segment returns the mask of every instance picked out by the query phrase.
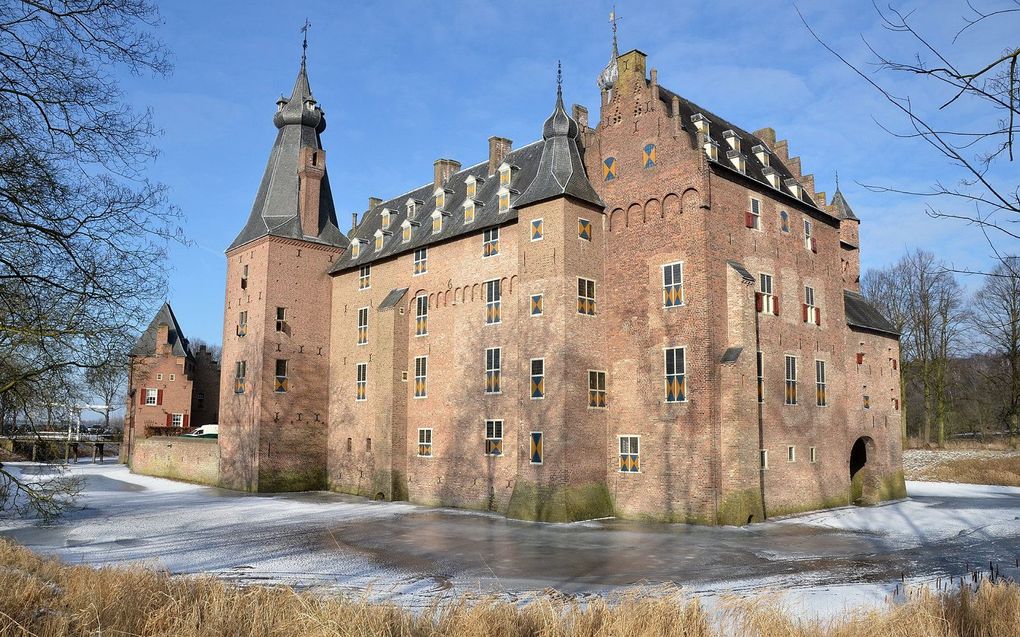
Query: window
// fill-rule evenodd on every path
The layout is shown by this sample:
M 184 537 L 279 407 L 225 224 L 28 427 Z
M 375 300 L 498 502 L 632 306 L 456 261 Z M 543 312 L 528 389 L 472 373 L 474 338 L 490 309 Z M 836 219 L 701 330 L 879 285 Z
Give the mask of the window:
M 172 414 L 171 423 L 172 426 L 178 428 L 182 428 L 184 421 L 184 414 L 177 413 Z
M 588 371 L 589 389 L 589 407 L 600 408 L 607 408 L 606 372 L 602 371 Z
M 745 214 L 745 226 L 750 229 L 759 230 L 761 229 L 761 201 L 752 197 L 750 200 L 750 208 Z
M 758 403 L 764 403 L 764 374 L 763 353 L 759 351 L 756 358 L 757 391 Z
M 531 221 L 531 241 L 540 241 L 543 237 L 543 219 L 536 219 Z
M 477 178 L 473 176 L 469 176 L 466 181 L 466 198 L 472 199 L 476 197 L 477 193 Z
M 501 392 L 501 348 L 486 348 L 485 388 L 485 393 L 490 394 L 496 394 Z
M 642 151 L 642 165 L 645 169 L 654 167 L 656 164 L 656 150 L 654 144 L 646 144 Z
M 475 218 L 475 202 L 470 200 L 464 202 L 464 224 L 472 223 Z
M 760 452 L 760 466 L 762 470 L 766 470 L 769 468 L 768 461 L 768 451 L 763 448 Z
M 785 356 L 785 405 L 797 405 L 797 361 L 795 356 Z
M 592 240 L 592 224 L 590 220 L 579 218 L 578 221 L 578 237 L 583 240 L 590 241 Z
M 541 316 L 543 313 L 543 302 L 544 298 L 543 294 L 533 294 L 530 298 L 530 316 Z
M 415 373 L 414 398 L 423 398 L 427 396 L 427 356 L 420 356 L 415 358 Z
M 864 396 L 863 394 L 863 408 L 866 410 L 870 409 L 870 399 L 869 395 L 865 394 Z
M 625 473 L 636 473 L 640 471 L 639 450 L 639 436 L 619 436 L 620 451 L 619 458 L 619 471 Z
M 417 207 L 421 202 L 417 200 L 409 198 L 405 203 L 407 218 L 411 218 L 415 215 L 417 211 Z
M 244 337 L 247 332 L 248 311 L 241 311 L 238 316 L 237 335 L 239 337 Z
M 503 453 L 503 420 L 485 420 L 485 455 L 490 456 L 501 456 Z
M 582 278 L 578 278 L 578 287 L 577 310 L 579 314 L 594 316 L 596 315 L 596 298 L 595 281 Z
M 778 299 L 773 292 L 773 279 L 772 275 L 764 273 L 760 273 L 759 278 L 759 289 L 756 295 L 756 308 L 759 313 L 775 314 L 779 315 L 779 308 Z
M 503 163 L 499 168 L 499 182 L 501 186 L 507 186 L 511 183 L 512 173 L 512 168 L 510 165 Z
M 275 327 L 277 332 L 287 332 L 286 313 L 286 308 L 282 307 L 276 307 L 276 318 Z
M 380 252 L 383 248 L 385 236 L 381 231 L 377 231 L 375 238 L 375 251 Z
M 145 405 L 149 406 L 153 406 L 158 404 L 158 396 L 159 390 L 155 388 L 145 388 Z
M 415 250 L 414 254 L 413 271 L 413 275 L 420 275 L 427 272 L 427 247 L 423 247 Z
M 369 438 L 366 438 L 366 452 L 371 452 L 372 450 L 372 441 L 371 437 L 367 437 Z
M 169 381 L 175 381 L 175 374 L 170 374 L 169 377 Z
M 161 373 L 159 373 L 156 375 L 157 381 L 162 381 L 163 379 L 163 374 Z
M 356 401 L 365 401 L 367 398 L 367 363 L 358 363 L 356 367 Z
M 351 243 L 352 258 L 357 258 L 360 254 L 361 240 L 357 239 L 353 239 Z
M 249 266 L 246 264 L 242 266 L 242 272 L 240 280 L 240 286 L 242 290 L 246 289 L 248 284 L 248 280 Z
M 530 449 L 529 447 L 530 464 L 537 465 L 543 464 L 543 432 L 530 432 Z
M 437 210 L 432 215 L 432 230 L 433 234 L 441 232 L 443 225 L 443 214 Z
M 381 228 L 386 229 L 390 226 L 391 220 L 391 213 L 389 209 L 384 209 L 381 214 Z
M 433 448 L 432 444 L 433 438 L 433 430 L 430 428 L 420 428 L 418 431 L 418 451 L 417 455 L 420 457 L 432 457 L 433 453 Z
M 826 391 L 825 361 L 819 360 L 815 360 L 816 378 L 816 406 L 827 406 Z
M 510 193 L 509 189 L 505 188 L 501 188 L 498 194 L 498 211 L 501 213 L 507 212 L 510 208 Z
M 815 305 L 815 298 L 814 289 L 809 286 L 805 286 L 805 300 L 802 309 L 802 318 L 805 323 L 814 323 L 820 325 L 820 311 Z
M 486 307 L 485 320 L 485 324 L 497 324 L 501 322 L 501 315 L 500 311 L 501 305 L 501 289 L 499 280 L 491 280 L 484 283 Z
M 543 399 L 545 395 L 544 386 L 544 359 L 531 359 L 530 363 L 531 371 L 531 399 Z
M 435 205 L 436 210 L 441 210 L 445 207 L 446 199 L 445 194 L 445 189 L 439 188 L 434 191 L 434 195 Z
M 423 295 L 416 297 L 416 309 L 415 332 L 415 336 L 423 336 L 428 334 L 428 297 Z
M 246 365 L 246 361 L 237 361 L 235 364 L 235 393 L 244 393 L 245 389 Z
M 614 157 L 606 157 L 603 162 L 603 173 L 604 181 L 610 181 L 617 178 L 617 163 Z
M 812 233 L 812 223 L 809 219 L 804 219 L 804 248 L 813 252 L 817 252 L 815 239 Z
M 789 213 L 785 210 L 780 212 L 780 228 L 783 233 L 790 233 L 789 217 Z
M 347 440 L 346 446 L 346 450 L 348 453 L 352 452 L 352 439 L 350 436 Z
M 788 458 L 788 462 L 792 463 L 796 461 L 796 450 L 795 446 L 787 446 Z
M 413 226 L 418 224 L 417 223 L 413 223 L 406 219 L 402 225 L 402 243 L 409 243 L 412 237 Z
M 817 462 L 817 452 L 816 447 L 809 447 L 809 462 L 813 464 Z
M 370 288 L 371 265 L 364 265 L 360 267 L 359 274 L 359 289 L 362 290 Z
M 680 306 L 684 304 L 683 285 L 683 265 L 681 261 L 676 263 L 667 264 L 662 267 L 663 283 L 663 305 L 667 308 Z
M 664 353 L 665 402 L 686 402 L 685 364 L 685 348 L 681 347 L 665 348 Z
M 367 336 L 368 334 L 368 320 L 369 308 L 365 307 L 358 310 L 357 327 L 357 344 L 362 345 L 367 344 L 368 340 Z
M 488 228 L 483 231 L 483 258 L 497 255 L 499 252 L 499 226 L 496 227 Z
M 275 363 L 275 374 L 274 391 L 280 393 L 285 393 L 288 388 L 288 361 L 284 359 L 277 359 Z

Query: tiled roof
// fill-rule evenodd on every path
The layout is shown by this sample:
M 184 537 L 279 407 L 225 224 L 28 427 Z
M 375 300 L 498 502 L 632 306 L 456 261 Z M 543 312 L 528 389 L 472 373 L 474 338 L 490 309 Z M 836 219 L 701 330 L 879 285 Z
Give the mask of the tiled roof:
M 741 276 L 743 280 L 749 283 L 755 283 L 756 279 L 746 268 L 743 264 L 735 260 L 728 260 L 727 263 L 732 268 Z
M 156 352 L 156 341 L 159 325 L 165 323 L 168 327 L 168 338 L 173 355 L 191 357 L 188 341 L 184 335 L 169 304 L 165 301 L 150 323 L 130 350 L 129 355 L 134 356 L 153 356 Z
M 728 347 L 724 353 L 721 359 L 721 363 L 733 363 L 737 361 L 743 350 L 743 347 L 739 346 Z
M 898 338 L 899 334 L 894 325 L 861 295 L 849 290 L 844 290 L 845 317 L 848 326 L 882 333 Z
M 859 221 L 840 190 L 837 188 L 832 200 L 831 204 L 841 219 L 846 219 Z
M 390 291 L 378 307 L 378 310 L 382 310 L 389 309 L 397 305 L 404 296 L 408 290 L 408 288 L 397 288 Z

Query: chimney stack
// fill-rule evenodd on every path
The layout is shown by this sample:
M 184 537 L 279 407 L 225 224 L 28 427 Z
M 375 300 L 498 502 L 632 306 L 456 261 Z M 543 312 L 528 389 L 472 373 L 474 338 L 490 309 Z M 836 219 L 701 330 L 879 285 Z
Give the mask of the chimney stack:
M 165 323 L 160 323 L 157 328 L 156 341 L 156 352 L 160 354 L 170 353 L 171 349 L 169 343 L 169 326 Z
M 375 197 L 368 197 L 368 209 L 369 211 L 373 209 L 377 206 L 382 203 L 382 199 Z
M 442 186 L 448 181 L 451 176 L 460 170 L 461 166 L 460 162 L 449 159 L 437 159 L 434 163 L 434 185 L 437 189 Z
M 589 116 L 587 108 L 578 104 L 572 104 L 572 117 L 578 124 L 582 130 L 588 128 Z
M 496 136 L 493 136 L 488 139 L 489 144 L 488 175 L 495 174 L 502 163 L 510 152 L 512 147 L 512 140 Z
M 352 224 L 351 229 L 354 230 L 358 227 L 358 213 L 353 211 L 352 216 Z
M 320 197 L 321 181 L 324 175 L 325 167 L 325 150 L 308 147 L 303 147 L 300 154 L 301 162 L 299 169 L 299 210 L 302 232 L 306 236 L 314 237 L 319 234 L 320 210 Z

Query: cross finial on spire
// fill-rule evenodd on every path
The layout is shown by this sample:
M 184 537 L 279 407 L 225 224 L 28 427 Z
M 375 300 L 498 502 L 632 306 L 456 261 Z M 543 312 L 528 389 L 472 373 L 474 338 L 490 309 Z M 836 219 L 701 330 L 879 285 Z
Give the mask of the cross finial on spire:
M 303 68 L 306 64 L 307 44 L 307 39 L 308 31 L 311 25 L 310 21 L 306 18 L 305 22 L 300 30 L 303 34 L 302 53 L 302 58 L 301 62 Z
M 617 17 L 614 3 L 613 9 L 610 14 L 610 22 L 612 26 L 613 38 L 613 48 L 615 52 L 617 49 L 617 23 L 620 18 Z
M 561 62 L 559 59 L 557 62 L 557 88 L 558 94 L 561 94 L 562 88 L 562 75 Z
M 835 180 L 836 190 L 839 191 L 839 181 L 838 170 L 839 169 L 835 170 Z

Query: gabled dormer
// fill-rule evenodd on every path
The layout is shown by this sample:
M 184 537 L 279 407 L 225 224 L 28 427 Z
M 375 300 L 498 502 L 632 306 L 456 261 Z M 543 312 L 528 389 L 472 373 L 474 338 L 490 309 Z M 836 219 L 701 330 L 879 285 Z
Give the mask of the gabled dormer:
M 703 147 L 706 155 L 711 161 L 718 161 L 719 151 L 719 143 L 710 137 L 706 136 Z
M 509 187 L 512 183 L 518 169 L 517 166 L 504 162 L 499 166 L 499 183 L 501 187 Z
M 498 192 L 498 213 L 507 213 L 511 208 L 511 197 L 519 193 L 515 190 L 505 186 L 501 186 Z
M 741 150 L 740 139 L 736 132 L 730 129 L 723 132 L 722 136 L 724 140 L 729 146 L 731 150 L 739 151 Z
M 483 205 L 481 202 L 469 197 L 463 203 L 463 215 L 465 224 L 472 223 L 476 217 L 477 208 Z
M 440 210 L 445 210 L 448 197 L 453 192 L 445 187 L 439 187 L 434 190 L 434 195 L 435 209 Z
M 432 233 L 436 234 L 442 231 L 446 222 L 446 218 L 450 216 L 450 213 L 436 208 L 431 215 L 432 223 Z
M 802 188 L 798 181 L 793 178 L 787 178 L 784 182 L 784 184 L 792 195 L 798 199 L 801 199 Z
M 742 173 L 746 173 L 746 159 L 743 154 L 736 150 L 729 150 L 727 153 L 727 158 L 735 169 Z
M 417 216 L 417 214 L 421 207 L 423 202 L 419 200 L 412 198 L 408 198 L 405 203 L 406 213 L 407 218 L 411 219 Z
M 377 229 L 374 234 L 375 248 L 375 252 L 381 252 L 385 244 L 386 239 L 392 235 L 391 231 L 381 229 Z
M 484 178 L 476 177 L 472 175 L 465 180 L 466 190 L 466 197 L 469 199 L 476 199 L 479 188 L 484 182 Z
M 419 222 L 408 219 L 406 219 L 401 223 L 402 243 L 409 243 L 413 237 L 414 230 L 421 225 Z
M 388 208 L 383 208 L 381 215 L 381 227 L 388 230 L 396 213 Z
M 697 132 L 702 133 L 706 135 L 710 135 L 710 125 L 708 120 L 702 113 L 696 113 L 691 116 L 691 120 L 694 125 Z
M 752 152 L 761 164 L 762 166 L 769 167 L 770 165 L 770 154 L 767 148 L 762 144 L 758 144 L 752 147 Z
M 779 189 L 780 185 L 780 177 L 778 173 L 775 169 L 770 166 L 765 166 L 761 169 L 768 182 L 773 188 Z
M 351 240 L 351 254 L 352 258 L 356 259 L 360 256 L 364 240 L 359 238 L 355 238 Z

